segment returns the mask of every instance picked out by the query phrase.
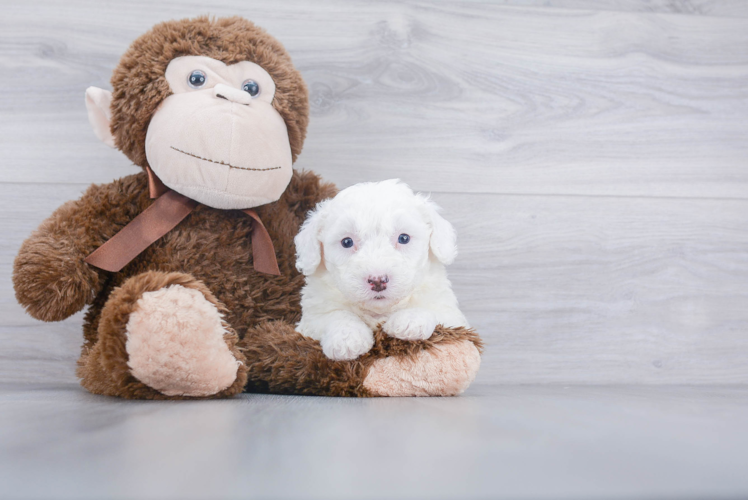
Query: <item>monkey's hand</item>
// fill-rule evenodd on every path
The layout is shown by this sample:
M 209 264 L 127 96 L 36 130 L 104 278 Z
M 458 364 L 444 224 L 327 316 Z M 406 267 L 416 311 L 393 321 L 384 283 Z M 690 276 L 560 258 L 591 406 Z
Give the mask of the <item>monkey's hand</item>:
M 17 300 L 31 316 L 44 321 L 60 321 L 75 313 L 92 301 L 100 286 L 99 273 L 82 261 L 85 257 L 75 246 L 72 241 L 55 231 L 49 219 L 23 243 L 14 263 L 13 282 Z
M 45 321 L 60 321 L 72 315 L 91 303 L 102 287 L 107 273 L 86 264 L 83 260 L 143 209 L 139 194 L 147 191 L 145 175 L 140 174 L 121 179 L 110 184 L 91 186 L 79 200 L 66 203 L 56 210 L 22 245 L 14 262 L 13 283 L 17 300 L 33 317 Z M 141 197 L 147 200 L 147 193 Z

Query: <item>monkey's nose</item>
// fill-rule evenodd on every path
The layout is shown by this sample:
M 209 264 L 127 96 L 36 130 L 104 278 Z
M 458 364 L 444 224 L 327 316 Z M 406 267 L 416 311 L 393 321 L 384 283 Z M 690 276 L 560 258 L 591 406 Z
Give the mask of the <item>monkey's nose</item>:
M 385 290 L 387 288 L 387 284 L 389 280 L 387 275 L 382 276 L 370 277 L 369 276 L 368 281 L 370 285 L 372 290 L 377 292 Z
M 240 104 L 250 104 L 252 98 L 249 93 L 239 89 L 234 88 L 224 84 L 217 84 L 214 88 L 214 95 L 216 98 L 220 98 Z

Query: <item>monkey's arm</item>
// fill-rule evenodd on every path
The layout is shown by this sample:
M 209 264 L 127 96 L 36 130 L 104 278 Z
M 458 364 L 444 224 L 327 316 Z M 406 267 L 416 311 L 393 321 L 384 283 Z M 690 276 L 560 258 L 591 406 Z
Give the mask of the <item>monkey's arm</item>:
M 83 259 L 110 238 L 140 211 L 142 194 L 146 189 L 144 173 L 124 178 L 109 184 L 91 186 L 79 200 L 67 202 L 55 211 L 22 245 L 14 262 L 13 283 L 17 300 L 31 316 L 44 321 L 60 321 L 72 315 L 91 303 L 103 284 L 107 273 L 85 263 Z

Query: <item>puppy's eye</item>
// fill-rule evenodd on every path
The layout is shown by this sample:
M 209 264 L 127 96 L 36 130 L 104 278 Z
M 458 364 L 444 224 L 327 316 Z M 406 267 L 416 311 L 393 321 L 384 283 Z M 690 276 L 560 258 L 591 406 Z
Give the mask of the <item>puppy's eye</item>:
M 341 240 L 341 245 L 345 248 L 351 248 L 353 245 L 354 244 L 352 239 L 349 237 L 348 237 Z
M 207 78 L 206 74 L 200 70 L 195 70 L 188 76 L 188 83 L 190 87 L 195 88 L 200 88 L 205 85 Z
M 400 234 L 398 238 L 398 243 L 401 244 L 405 244 L 409 243 L 410 239 L 410 236 L 407 234 L 402 233 L 404 234 Z

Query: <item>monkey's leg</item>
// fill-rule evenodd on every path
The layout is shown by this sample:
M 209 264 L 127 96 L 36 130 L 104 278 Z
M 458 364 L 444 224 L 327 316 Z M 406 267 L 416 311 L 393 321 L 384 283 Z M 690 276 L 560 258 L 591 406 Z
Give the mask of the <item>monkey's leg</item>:
M 282 322 L 262 323 L 249 330 L 240 343 L 245 352 L 249 372 L 247 390 L 251 392 L 337 396 L 450 396 L 462 393 L 474 379 L 479 367 L 482 344 L 479 336 L 470 329 L 438 327 L 430 339 L 412 342 L 392 338 L 380 331 L 375 332 L 375 344 L 370 352 L 353 361 L 333 361 L 326 357 L 317 341 L 305 337 L 295 331 L 292 325 Z
M 85 388 L 94 393 L 129 398 L 152 399 L 170 399 L 224 397 L 241 392 L 246 382 L 246 368 L 243 356 L 236 346 L 238 336 L 221 318 L 224 307 L 201 282 L 189 275 L 180 273 L 147 272 L 130 278 L 120 287 L 113 291 L 102 311 L 98 326 L 96 342 L 81 355 L 77 372 Z

